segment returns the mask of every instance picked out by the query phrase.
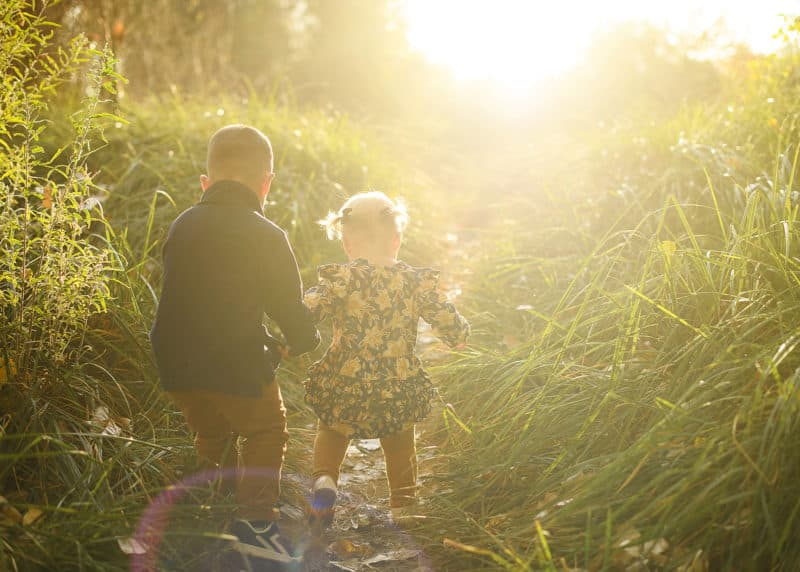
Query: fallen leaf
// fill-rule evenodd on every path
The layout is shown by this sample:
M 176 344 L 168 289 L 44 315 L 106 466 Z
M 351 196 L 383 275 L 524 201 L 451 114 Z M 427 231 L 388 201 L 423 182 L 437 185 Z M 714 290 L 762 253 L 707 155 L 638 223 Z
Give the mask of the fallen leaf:
M 369 451 L 378 451 L 381 447 L 379 439 L 363 439 L 358 442 L 357 447 L 362 450 Z
M 418 557 L 420 551 L 406 548 L 398 548 L 400 549 L 390 551 L 387 553 L 378 554 L 362 562 L 365 564 L 376 564 L 386 562 L 399 561 L 403 561 Z
M 6 503 L 2 507 L 2 515 L 9 521 L 14 524 L 18 524 L 22 523 L 23 518 L 21 513 L 17 509 L 11 505 Z
M 111 417 L 108 407 L 101 405 L 96 408 L 93 413 L 92 418 L 89 423 L 101 430 L 101 435 L 119 436 L 123 433 L 122 428 Z
M 372 465 L 364 462 L 359 461 L 352 465 L 352 471 L 355 473 L 362 473 L 372 468 Z
M 134 537 L 118 537 L 117 542 L 122 552 L 126 554 L 145 554 L 147 551 L 146 547 Z
M 0 526 L 13 526 L 17 524 L 17 521 L 10 517 L 6 515 L 6 508 L 10 506 L 6 498 L 0 495 Z
M 39 519 L 44 513 L 41 509 L 34 507 L 27 510 L 23 517 L 22 522 L 23 526 L 29 526 Z
M 350 520 L 351 528 L 356 530 L 361 529 L 368 528 L 371 524 L 368 514 L 360 513 L 355 515 L 351 516 Z
M 110 420 L 109 409 L 105 406 L 99 406 L 94 410 L 92 418 L 90 421 L 93 424 L 99 427 L 104 427 L 106 423 Z
M 122 434 L 122 430 L 113 420 L 109 420 L 105 427 L 101 433 L 102 435 L 119 436 Z
M 346 559 L 355 555 L 364 555 L 369 550 L 369 546 L 367 544 L 359 543 L 355 543 L 347 539 L 339 539 L 329 545 L 328 549 L 337 559 L 342 560 Z
M 654 541 L 648 541 L 643 544 L 643 549 L 646 554 L 660 555 L 666 552 L 669 548 L 669 544 L 667 540 L 663 538 L 660 538 Z

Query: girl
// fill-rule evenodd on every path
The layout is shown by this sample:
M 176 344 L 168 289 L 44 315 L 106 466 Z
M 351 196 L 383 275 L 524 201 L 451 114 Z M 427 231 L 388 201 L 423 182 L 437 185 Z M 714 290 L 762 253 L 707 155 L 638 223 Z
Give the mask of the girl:
M 395 519 L 410 515 L 409 507 L 415 503 L 417 470 L 414 425 L 429 413 L 433 387 L 414 352 L 419 318 L 424 318 L 450 347 L 465 343 L 470 326 L 438 288 L 438 271 L 412 267 L 396 259 L 408 217 L 404 207 L 380 192 L 367 192 L 350 197 L 337 213 L 330 213 L 322 223 L 331 239 L 339 238 L 350 263 L 322 265 L 318 270 L 319 284 L 306 292 L 305 302 L 318 322 L 330 318 L 332 327 L 331 344 L 322 359 L 311 366 L 306 384 L 306 400 L 319 418 L 313 456 L 313 495 L 311 516 L 312 524 L 327 525 L 332 521 L 339 471 L 351 438 L 380 438 L 385 458 L 392 514 Z

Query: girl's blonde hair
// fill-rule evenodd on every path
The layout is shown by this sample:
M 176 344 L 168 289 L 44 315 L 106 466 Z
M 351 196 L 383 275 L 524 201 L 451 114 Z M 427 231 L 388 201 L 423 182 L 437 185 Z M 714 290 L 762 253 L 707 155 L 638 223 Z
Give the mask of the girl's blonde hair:
M 318 222 L 325 229 L 329 239 L 342 239 L 343 235 L 352 233 L 367 239 L 377 239 L 388 238 L 403 232 L 408 223 L 409 219 L 405 205 L 401 199 L 392 200 L 381 191 L 371 191 L 357 194 L 349 198 L 337 212 L 329 212 L 326 218 Z

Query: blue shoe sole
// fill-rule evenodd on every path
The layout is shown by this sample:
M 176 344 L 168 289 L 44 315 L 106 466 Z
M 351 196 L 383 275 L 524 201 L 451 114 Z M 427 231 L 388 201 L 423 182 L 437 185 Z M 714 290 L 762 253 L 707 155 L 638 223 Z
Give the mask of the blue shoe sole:
M 337 494 L 335 490 L 326 488 L 315 490 L 312 501 L 312 508 L 317 511 L 323 511 L 332 509 L 336 501 Z
M 336 490 L 325 488 L 314 492 L 309 513 L 309 524 L 312 530 L 313 535 L 319 536 L 323 530 L 331 525 L 333 521 L 334 511 L 333 509 L 335 504 L 337 495 Z

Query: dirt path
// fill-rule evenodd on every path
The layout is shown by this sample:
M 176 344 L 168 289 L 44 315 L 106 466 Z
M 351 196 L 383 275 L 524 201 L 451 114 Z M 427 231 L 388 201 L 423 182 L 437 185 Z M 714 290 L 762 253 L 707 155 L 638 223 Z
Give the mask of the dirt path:
M 342 468 L 336 513 L 333 525 L 316 545 L 312 542 L 307 553 L 307 571 L 345 571 L 358 572 L 376 570 L 404 572 L 420 572 L 433 570 L 422 548 L 411 534 L 393 524 L 388 511 L 388 489 L 385 476 L 383 456 L 378 439 L 364 439 L 352 441 Z M 424 432 L 419 441 L 421 466 L 425 467 Z M 424 482 L 425 474 L 419 477 Z

